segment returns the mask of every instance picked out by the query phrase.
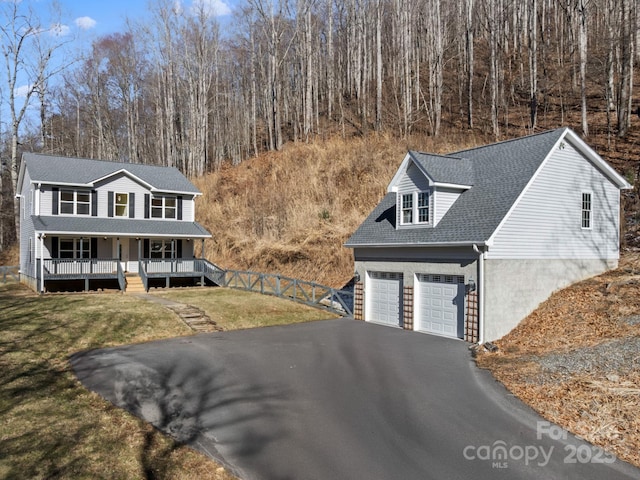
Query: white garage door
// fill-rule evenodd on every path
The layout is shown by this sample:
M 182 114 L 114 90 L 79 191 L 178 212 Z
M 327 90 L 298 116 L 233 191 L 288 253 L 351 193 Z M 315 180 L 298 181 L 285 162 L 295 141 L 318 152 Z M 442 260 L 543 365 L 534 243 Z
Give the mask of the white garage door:
M 419 274 L 417 283 L 416 308 L 415 330 L 427 333 L 431 333 L 458 338 L 462 338 L 463 329 L 464 301 L 464 276 L 459 276 L 424 274 Z
M 368 272 L 370 283 L 367 294 L 366 293 L 368 308 L 365 317 L 368 321 L 393 326 L 400 326 L 401 285 L 402 281 L 402 274 L 390 272 Z

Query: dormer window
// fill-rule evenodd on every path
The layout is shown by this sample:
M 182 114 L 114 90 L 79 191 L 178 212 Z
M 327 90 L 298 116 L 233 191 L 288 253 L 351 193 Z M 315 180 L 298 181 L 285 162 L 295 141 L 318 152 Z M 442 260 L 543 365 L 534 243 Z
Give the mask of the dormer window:
M 429 223 L 429 192 L 424 191 L 422 192 L 403 193 L 401 197 L 401 225 L 421 224 L 425 224 Z

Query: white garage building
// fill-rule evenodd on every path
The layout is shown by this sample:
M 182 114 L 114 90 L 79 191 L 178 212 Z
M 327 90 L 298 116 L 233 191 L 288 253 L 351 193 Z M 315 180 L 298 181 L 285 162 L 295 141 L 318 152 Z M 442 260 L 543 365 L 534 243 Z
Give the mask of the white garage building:
M 370 322 L 477 342 L 494 340 L 506 334 L 555 290 L 617 266 L 619 250 L 620 189 L 631 188 L 629 183 L 569 129 L 564 128 L 445 155 L 435 155 L 409 151 L 388 187 L 386 195 L 344 246 L 354 249 L 356 281 L 355 318 Z

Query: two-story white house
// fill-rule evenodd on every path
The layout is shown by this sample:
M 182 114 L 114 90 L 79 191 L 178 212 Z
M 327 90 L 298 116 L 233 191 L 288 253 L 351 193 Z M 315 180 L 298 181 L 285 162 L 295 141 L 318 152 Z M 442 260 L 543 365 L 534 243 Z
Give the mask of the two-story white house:
M 547 132 L 444 155 L 438 155 L 409 151 L 388 187 L 387 194 L 347 242 L 346 246 L 354 249 L 356 279 L 355 294 L 355 317 L 380 324 L 479 342 L 494 340 L 506 334 L 553 292 L 572 283 L 616 267 L 619 258 L 620 220 L 620 189 L 632 188 L 630 184 L 569 128 L 561 128 Z
M 216 267 L 202 258 L 195 258 L 196 242 L 204 252 L 204 240 L 211 237 L 210 233 L 195 221 L 195 200 L 201 193 L 177 168 L 25 153 L 22 158 L 18 182 L 21 213 L 20 226 L 20 274 L 23 281 L 39 292 L 60 288 L 119 288 L 125 291 L 127 283 L 126 274 L 140 276 L 146 290 L 151 286 L 169 286 L 173 281 L 188 284 L 198 282 L 205 283 Z

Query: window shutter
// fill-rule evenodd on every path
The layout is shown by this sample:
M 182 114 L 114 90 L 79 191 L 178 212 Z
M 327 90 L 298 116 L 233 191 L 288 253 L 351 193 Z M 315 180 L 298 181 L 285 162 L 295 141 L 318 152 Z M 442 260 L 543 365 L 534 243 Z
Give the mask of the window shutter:
M 96 190 L 92 190 L 91 193 L 91 215 L 95 217 L 98 216 L 98 195 Z
M 59 188 L 53 186 L 52 191 L 52 215 L 58 215 L 59 213 Z
M 176 258 L 181 258 L 183 257 L 182 252 L 182 239 L 178 239 L 176 242 Z
M 95 259 L 98 258 L 97 252 L 98 250 L 98 241 L 97 243 L 98 238 L 96 237 L 91 237 L 90 241 L 91 257 L 91 258 Z
M 150 218 L 150 194 L 145 194 L 144 199 L 144 218 L 146 219 Z
M 58 258 L 59 254 L 59 238 L 57 237 L 51 237 L 51 258 Z
M 177 199 L 177 220 L 182 220 L 183 218 L 183 196 L 178 196 Z
M 147 259 L 148 258 L 150 257 L 150 253 L 149 252 L 150 248 L 150 244 L 149 239 L 144 239 L 143 244 L 143 258 Z
M 135 218 L 135 193 L 131 192 L 130 194 L 129 192 L 129 218 Z
M 108 193 L 108 217 L 113 217 L 114 215 L 114 192 L 110 191 Z

